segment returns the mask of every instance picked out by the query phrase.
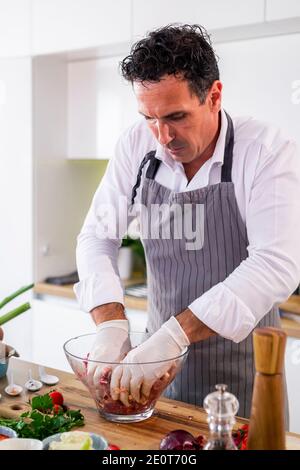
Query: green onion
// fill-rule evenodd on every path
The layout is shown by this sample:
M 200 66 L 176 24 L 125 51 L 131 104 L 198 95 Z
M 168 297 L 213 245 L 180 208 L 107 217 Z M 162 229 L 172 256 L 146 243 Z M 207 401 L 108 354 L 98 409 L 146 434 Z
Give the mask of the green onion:
M 25 303 L 13 310 L 12 310 L 9 312 L 0 317 L 0 325 L 2 325 L 7 322 L 16 317 L 22 313 L 26 311 L 31 308 L 30 304 L 28 303 L 29 302 Z
M 34 285 L 35 284 L 32 284 L 25 286 L 19 289 L 13 293 L 9 296 L 3 299 L 1 303 L 0 301 L 0 309 L 9 302 L 21 294 L 31 289 Z

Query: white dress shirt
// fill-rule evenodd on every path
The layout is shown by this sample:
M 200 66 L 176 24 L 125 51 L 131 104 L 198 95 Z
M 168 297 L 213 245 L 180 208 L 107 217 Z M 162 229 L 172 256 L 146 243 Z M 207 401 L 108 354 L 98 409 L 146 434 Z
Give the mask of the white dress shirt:
M 249 243 L 248 250 L 249 256 L 224 280 L 187 305 L 200 320 L 223 337 L 238 342 L 246 338 L 255 326 L 273 306 L 282 302 L 295 290 L 300 281 L 300 156 L 295 143 L 283 136 L 279 130 L 252 118 L 233 118 L 234 136 L 232 175 L 237 202 L 242 218 L 246 225 Z M 78 239 L 77 248 L 77 264 L 80 282 L 73 286 L 80 305 L 84 311 L 91 311 L 94 307 L 111 302 L 124 303 L 124 294 L 117 267 L 118 248 L 127 229 L 126 210 L 119 210 L 118 222 L 123 228 L 118 238 L 103 238 L 104 222 L 99 216 L 101 205 L 109 204 L 118 210 L 119 196 L 123 196 L 130 205 L 131 193 L 141 161 L 147 152 L 156 148 L 156 157 L 163 160 L 154 180 L 175 192 L 185 192 L 221 182 L 221 167 L 223 162 L 227 120 L 223 109 L 221 115 L 221 129 L 213 155 L 188 183 L 182 164 L 174 161 L 165 149 L 155 139 L 144 120 L 139 121 L 122 135 L 116 147 L 115 155 L 109 162 L 107 170 L 96 192 Z M 135 201 L 139 202 L 140 194 L 139 190 Z

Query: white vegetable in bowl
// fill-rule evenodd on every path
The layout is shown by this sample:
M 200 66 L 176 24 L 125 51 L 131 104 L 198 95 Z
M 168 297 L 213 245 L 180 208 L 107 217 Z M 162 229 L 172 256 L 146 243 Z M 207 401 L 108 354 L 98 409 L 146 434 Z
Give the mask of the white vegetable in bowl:
M 91 436 L 87 432 L 74 431 L 62 433 L 60 437 L 60 441 L 52 441 L 49 446 L 49 450 L 94 450 L 92 445 L 93 443 Z

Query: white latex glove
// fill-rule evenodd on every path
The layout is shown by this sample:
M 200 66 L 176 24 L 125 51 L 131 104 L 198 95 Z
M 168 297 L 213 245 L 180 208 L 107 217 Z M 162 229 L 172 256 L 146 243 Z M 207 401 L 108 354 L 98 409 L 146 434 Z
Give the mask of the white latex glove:
M 162 327 L 143 343 L 129 352 L 123 361 L 124 366 L 120 365 L 113 370 L 111 378 L 111 395 L 114 400 L 120 400 L 124 405 L 129 406 L 131 400 L 141 403 L 145 403 L 149 397 L 152 386 L 157 380 L 162 378 L 175 364 L 175 361 L 161 362 L 156 362 L 174 358 L 181 354 L 190 343 L 184 331 L 175 317 L 171 317 Z
M 113 369 L 116 365 L 116 363 L 120 362 L 131 349 L 131 345 L 128 333 L 129 328 L 128 324 L 128 320 L 114 320 L 103 322 L 97 326 L 97 332 L 95 341 L 89 355 L 88 360 L 103 361 L 103 364 L 98 364 L 88 361 L 87 374 L 88 381 L 91 385 L 98 386 L 102 373 L 109 368 Z

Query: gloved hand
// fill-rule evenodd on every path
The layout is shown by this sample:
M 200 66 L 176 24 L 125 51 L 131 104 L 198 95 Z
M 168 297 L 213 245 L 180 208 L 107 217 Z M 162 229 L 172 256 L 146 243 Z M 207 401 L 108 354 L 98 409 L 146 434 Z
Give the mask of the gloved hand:
M 98 386 L 100 382 L 100 378 L 104 371 L 107 373 L 107 369 L 116 367 L 116 363 L 121 362 L 131 348 L 131 345 L 128 333 L 129 328 L 128 324 L 128 320 L 113 320 L 100 323 L 97 327 L 97 331 L 96 338 L 88 358 L 89 359 L 87 367 L 87 378 L 90 385 Z M 103 364 L 91 363 L 90 360 L 103 361 Z
M 113 370 L 111 378 L 111 395 L 114 400 L 120 400 L 124 405 L 129 406 L 131 399 L 144 404 L 149 397 L 152 386 L 157 380 L 162 378 L 174 365 L 174 361 L 162 362 L 156 362 L 174 358 L 181 354 L 190 343 L 184 331 L 175 317 L 171 317 L 162 327 L 143 343 L 129 352 L 123 361 L 124 366 L 120 365 Z

